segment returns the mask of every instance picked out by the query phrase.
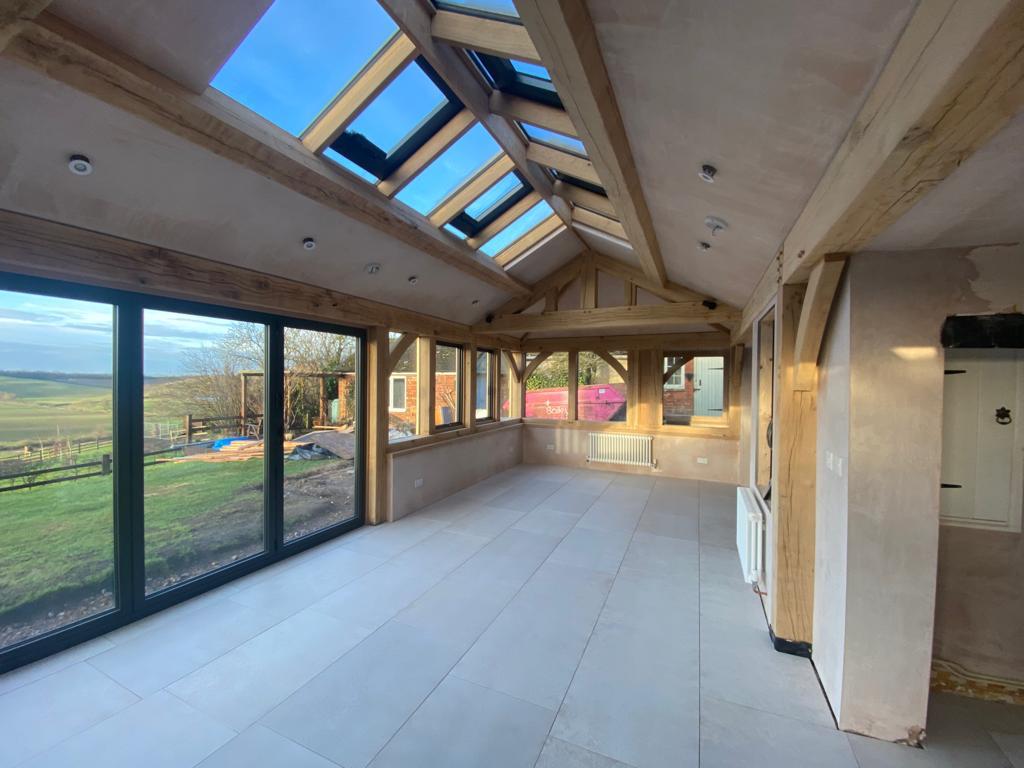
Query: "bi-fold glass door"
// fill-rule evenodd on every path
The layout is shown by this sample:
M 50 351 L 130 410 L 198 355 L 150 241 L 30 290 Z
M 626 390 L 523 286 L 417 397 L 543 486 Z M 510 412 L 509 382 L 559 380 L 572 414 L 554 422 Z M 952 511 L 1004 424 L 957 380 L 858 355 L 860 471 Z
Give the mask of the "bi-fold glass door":
M 0 274 L 0 672 L 31 661 L 177 602 L 363 524 L 365 337 L 361 331 L 224 308 L 153 298 Z

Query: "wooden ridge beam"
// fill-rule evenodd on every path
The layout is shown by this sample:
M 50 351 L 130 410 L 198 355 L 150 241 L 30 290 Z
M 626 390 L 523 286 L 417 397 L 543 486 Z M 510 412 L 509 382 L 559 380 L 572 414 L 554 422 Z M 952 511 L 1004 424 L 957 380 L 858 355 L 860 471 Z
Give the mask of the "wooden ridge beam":
M 547 68 L 581 139 L 623 224 L 644 271 L 656 284 L 663 285 L 667 278 L 651 215 L 647 205 L 624 125 L 604 63 L 599 42 L 585 0 L 515 0 L 516 8 Z
M 437 10 L 430 25 L 433 38 L 447 44 L 501 57 L 515 59 L 537 64 L 543 64 L 526 28 L 520 24 L 482 17 L 460 12 Z
M 816 264 L 811 272 L 803 300 L 795 341 L 794 362 L 796 369 L 793 389 L 806 390 L 816 386 L 817 363 L 825 328 L 846 261 L 845 256 L 830 254 Z
M 584 208 L 573 208 L 573 218 L 574 224 L 578 224 L 598 231 L 628 243 L 628 237 L 622 225 L 616 220 Z
M 491 93 L 489 102 L 491 111 L 506 118 L 526 123 L 559 133 L 571 137 L 576 137 L 576 131 L 571 119 L 563 109 L 495 90 Z
M 530 141 L 525 152 L 527 159 L 539 165 L 549 167 L 596 185 L 603 186 L 600 178 L 591 161 L 578 155 L 546 145 Z
M 565 199 L 574 205 L 606 216 L 618 220 L 618 215 L 609 199 L 604 196 L 571 184 L 556 180 L 553 184 L 554 194 Z
M 0 53 L 4 50 L 9 42 L 22 31 L 25 24 L 33 20 L 50 5 L 51 0 L 0 0 Z
M 328 147 L 343 133 L 351 122 L 390 84 L 417 55 L 416 47 L 406 35 L 398 31 L 379 52 L 368 62 L 354 79 L 334 99 L 302 134 L 301 139 L 304 145 L 314 153 L 319 153 Z
M 428 220 L 437 227 L 442 227 L 453 219 L 471 203 L 507 174 L 515 169 L 515 164 L 507 154 L 501 154 L 453 192 L 432 211 L 428 214 Z
M 467 238 L 466 242 L 469 247 L 475 250 L 481 247 L 527 211 L 542 200 L 538 192 L 531 192 L 526 195 L 474 236 Z
M 508 333 L 640 328 L 678 324 L 688 324 L 729 321 L 734 317 L 733 313 L 724 309 L 710 310 L 696 302 L 673 304 L 569 310 L 562 310 L 552 313 L 502 315 L 472 328 L 476 333 Z
M 511 266 L 516 260 L 525 255 L 532 249 L 554 234 L 562 230 L 565 227 L 557 215 L 553 215 L 546 219 L 494 257 L 497 264 L 505 269 Z
M 468 109 L 464 109 L 453 117 L 421 147 L 415 152 L 387 178 L 380 181 L 377 185 L 378 190 L 389 198 L 393 197 L 439 156 L 476 124 L 475 116 Z
M 545 172 L 527 159 L 526 150 L 520 130 L 508 119 L 490 111 L 489 91 L 481 81 L 463 52 L 432 36 L 432 19 L 429 3 L 400 0 L 378 0 L 400 29 L 416 44 L 420 54 L 448 84 L 456 95 L 491 135 L 534 189 L 548 202 L 566 225 L 572 223 L 568 204 L 553 195 L 551 180 Z
M 851 253 L 861 249 L 898 219 L 972 155 L 1024 107 L 1024 3 L 1019 0 L 921 0 L 851 128 L 783 243 L 782 284 L 805 283 L 812 267 L 829 253 Z
M 423 217 L 393 203 L 374 190 L 331 167 L 330 162 L 313 154 L 296 139 L 265 130 L 240 106 L 212 90 L 199 96 L 96 40 L 46 12 L 32 22 L 28 22 L 3 55 L 186 140 L 386 234 L 484 282 L 521 296 L 530 290 L 481 255 L 446 238 Z
M 532 338 L 523 340 L 522 347 L 524 351 L 574 351 L 604 349 L 608 350 L 619 349 L 631 350 L 638 349 L 651 349 L 684 350 L 690 352 L 728 350 L 730 342 L 729 335 L 716 332 L 694 332 L 692 333 L 659 334 L 597 335 L 585 336 Z

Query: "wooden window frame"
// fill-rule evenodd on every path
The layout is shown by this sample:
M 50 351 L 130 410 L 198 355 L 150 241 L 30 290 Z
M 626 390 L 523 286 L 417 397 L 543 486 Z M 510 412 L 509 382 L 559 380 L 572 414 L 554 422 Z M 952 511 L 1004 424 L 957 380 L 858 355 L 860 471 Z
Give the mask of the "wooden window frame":
M 441 340 L 437 340 L 431 345 L 433 362 L 431 369 L 431 415 L 432 433 L 446 432 L 461 429 L 467 426 L 465 397 L 466 397 L 465 377 L 466 357 L 466 346 L 460 343 Z M 436 417 L 437 389 L 436 385 L 438 372 L 436 365 L 438 347 L 448 347 L 457 350 L 455 370 L 455 394 L 456 412 L 454 421 L 447 424 L 439 424 Z

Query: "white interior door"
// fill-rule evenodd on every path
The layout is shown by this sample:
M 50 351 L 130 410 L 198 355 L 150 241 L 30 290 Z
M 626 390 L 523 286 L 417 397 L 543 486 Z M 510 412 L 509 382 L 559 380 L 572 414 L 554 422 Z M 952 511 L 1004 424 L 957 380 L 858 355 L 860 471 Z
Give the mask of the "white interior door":
M 942 463 L 941 517 L 945 523 L 1020 530 L 1021 478 L 1024 461 L 1019 423 L 1021 416 L 1024 370 L 1020 353 L 1015 350 L 947 350 L 944 383 Z

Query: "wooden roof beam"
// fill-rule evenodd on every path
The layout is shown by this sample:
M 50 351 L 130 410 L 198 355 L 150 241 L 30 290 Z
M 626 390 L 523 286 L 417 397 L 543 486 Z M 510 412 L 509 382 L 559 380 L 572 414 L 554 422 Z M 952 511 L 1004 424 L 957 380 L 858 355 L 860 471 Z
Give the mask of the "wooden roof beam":
M 515 0 L 516 7 L 551 76 L 565 107 L 602 180 L 602 184 L 621 219 L 644 272 L 657 283 L 663 285 L 667 278 L 651 215 L 647 206 L 623 122 L 603 60 L 595 29 L 584 0 Z
M 507 269 L 513 265 L 517 260 L 526 255 L 534 248 L 565 227 L 556 215 L 552 215 L 495 256 L 495 262 L 500 266 Z
M 431 25 L 431 34 L 435 39 L 451 45 L 501 57 L 542 64 L 541 60 L 526 28 L 520 24 L 477 16 L 466 13 L 438 10 L 433 17 Z
M 526 157 L 531 161 L 543 166 L 549 167 L 593 184 L 602 186 L 602 182 L 591 161 L 578 155 L 543 144 L 530 142 L 527 148 Z
M 444 236 L 423 217 L 386 199 L 372 188 L 344 174 L 324 158 L 314 155 L 298 140 L 267 129 L 246 110 L 212 89 L 200 96 L 118 52 L 46 12 L 32 22 L 28 22 L 2 55 L 153 125 L 371 227 L 478 279 L 515 295 L 528 294 L 530 289 L 499 268 L 491 260 Z
M 568 114 L 562 109 L 528 99 L 503 93 L 497 90 L 491 92 L 489 103 L 492 112 L 507 118 L 536 126 L 571 137 L 576 137 L 576 130 Z
M 398 32 L 388 42 L 363 68 L 357 76 L 335 98 L 303 133 L 301 139 L 304 145 L 314 153 L 321 153 L 334 142 L 370 103 L 390 84 L 417 55 L 416 46 L 406 35 Z
M 857 252 L 896 221 L 975 152 L 1024 107 L 1024 1 L 1003 0 L 981 3 L 971 0 L 925 0 L 919 4 L 842 144 L 784 242 L 781 277 L 784 284 L 805 283 L 813 266 L 828 254 Z
M 554 193 L 570 202 L 575 206 L 579 206 L 611 218 L 618 220 L 618 215 L 609 199 L 604 196 L 571 184 L 556 180 L 553 185 Z
M 513 205 L 476 235 L 466 239 L 467 245 L 475 250 L 481 247 L 535 205 L 541 201 L 541 196 L 535 192 L 531 192 Z
M 616 220 L 584 208 L 573 208 L 573 222 L 598 231 L 623 241 L 628 242 L 625 230 L 621 224 Z
M 388 177 L 376 184 L 379 191 L 389 197 L 393 197 L 400 191 L 431 163 L 469 130 L 476 122 L 475 116 L 468 109 L 464 109 L 453 117 L 419 149 L 414 153 Z
M 670 281 L 666 281 L 665 285 L 661 286 L 654 282 L 641 270 L 598 252 L 593 252 L 593 260 L 598 270 L 617 276 L 626 281 L 631 282 L 637 286 L 668 302 L 679 302 L 712 300 L 721 306 L 732 309 L 729 305 Z
M 0 53 L 4 50 L 9 42 L 20 33 L 26 23 L 35 19 L 50 4 L 51 0 L 0 0 Z
M 496 317 L 489 323 L 478 324 L 472 329 L 477 333 L 509 333 L 594 330 L 613 329 L 621 331 L 678 324 L 682 325 L 713 322 L 728 323 L 737 319 L 734 311 L 723 308 L 711 310 L 696 301 L 673 304 L 569 310 L 561 310 L 550 313 L 505 315 Z

